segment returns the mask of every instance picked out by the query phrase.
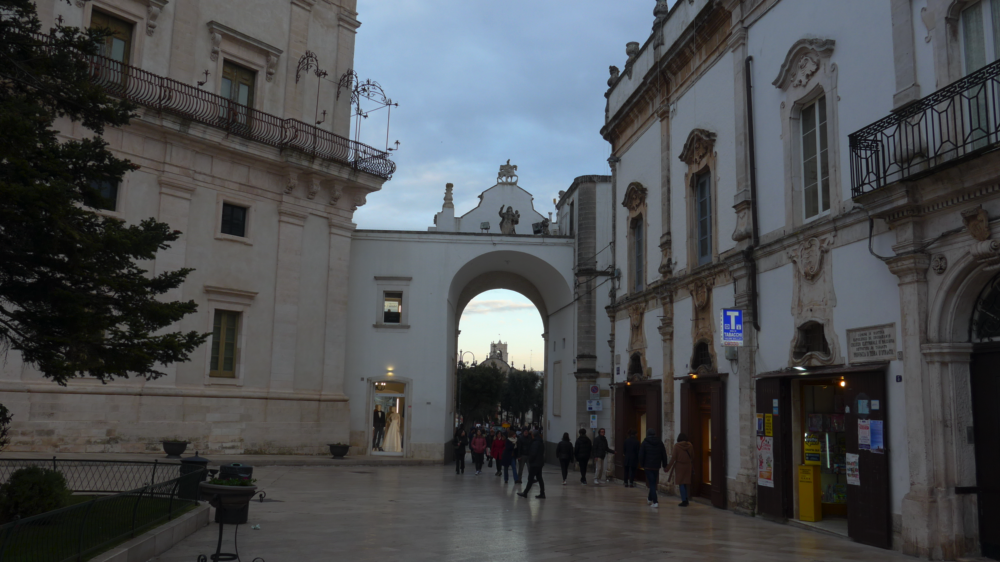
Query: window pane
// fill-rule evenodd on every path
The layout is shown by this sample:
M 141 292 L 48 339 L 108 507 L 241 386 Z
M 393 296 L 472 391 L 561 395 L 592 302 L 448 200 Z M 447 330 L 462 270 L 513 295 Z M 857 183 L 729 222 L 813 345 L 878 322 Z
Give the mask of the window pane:
M 117 182 L 105 181 L 93 181 L 90 185 L 99 192 L 99 194 L 104 200 L 103 204 L 100 204 L 97 208 L 105 210 L 114 211 L 117 209 L 118 192 L 119 190 Z
M 991 0 L 991 4 L 992 36 L 994 49 L 993 60 L 1000 60 L 1000 0 Z
M 229 312 L 224 312 L 224 354 L 222 371 L 226 373 L 230 373 L 234 372 L 235 356 L 235 346 L 237 334 L 237 313 Z
M 224 77 L 222 80 L 220 94 L 222 98 L 230 99 L 232 90 L 232 82 L 230 78 Z
M 711 261 L 712 248 L 711 229 L 712 225 L 711 206 L 710 175 L 706 173 L 699 176 L 697 180 L 696 201 L 697 252 L 698 256 L 698 266 Z
M 818 209 L 818 212 L 823 212 L 829 209 L 829 202 L 830 198 L 829 189 L 829 174 L 827 124 L 826 104 L 824 96 L 817 101 L 819 122 L 818 141 L 820 149 L 819 160 L 819 198 L 821 204 Z
M 985 31 L 981 3 L 977 3 L 962 12 L 963 45 L 965 58 L 965 67 L 966 73 L 970 73 L 986 65 L 985 42 Z
M 401 323 L 401 316 L 403 304 L 403 292 L 384 292 L 383 319 L 383 323 L 397 324 Z
M 247 208 L 224 203 L 222 211 L 221 232 L 225 234 L 242 237 L 246 237 L 246 224 Z
M 222 334 L 222 311 L 215 310 L 212 341 L 211 354 L 211 370 L 215 371 L 219 369 L 219 357 Z

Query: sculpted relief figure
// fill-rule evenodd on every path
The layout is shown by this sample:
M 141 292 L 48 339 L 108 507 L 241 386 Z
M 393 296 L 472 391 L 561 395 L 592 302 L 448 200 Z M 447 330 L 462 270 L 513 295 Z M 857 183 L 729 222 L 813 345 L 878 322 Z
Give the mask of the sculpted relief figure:
M 507 206 L 506 211 L 504 209 L 503 204 L 498 215 L 501 217 L 500 226 L 501 234 L 510 235 L 516 234 L 515 227 L 519 221 L 519 211 L 514 211 L 511 206 Z

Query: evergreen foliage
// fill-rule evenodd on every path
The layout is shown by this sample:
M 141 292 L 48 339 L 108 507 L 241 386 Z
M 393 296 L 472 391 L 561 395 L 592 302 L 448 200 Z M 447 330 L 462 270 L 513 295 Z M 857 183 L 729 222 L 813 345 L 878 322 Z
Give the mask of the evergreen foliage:
M 195 302 L 164 302 L 157 298 L 181 284 L 190 270 L 186 269 L 154 275 L 142 268 L 182 234 L 151 218 L 134 226 L 93 212 L 105 203 L 97 185 L 120 183 L 125 173 L 139 167 L 113 155 L 102 137 L 105 127 L 127 126 L 134 107 L 111 97 L 91 79 L 88 55 L 96 54 L 105 32 L 58 26 L 45 37 L 32 0 L 0 0 L 0 150 L 0 349 L 19 351 L 24 361 L 37 367 L 45 376 L 62 385 L 74 377 L 92 376 L 103 382 L 132 375 L 152 379 L 163 375 L 156 366 L 188 360 L 190 352 L 203 343 L 208 334 L 161 331 L 197 309 Z M 66 131 L 72 122 L 88 132 L 82 140 L 58 140 L 55 121 Z
M 26 467 L 13 472 L 7 482 L 0 486 L 0 519 L 4 523 L 17 519 L 29 517 L 57 509 L 67 505 L 72 494 L 62 473 L 55 470 L 38 467 Z
M 473 367 L 459 367 L 458 374 L 460 381 L 460 413 L 466 422 L 482 422 L 494 418 L 497 414 L 497 408 L 500 403 L 505 383 L 505 377 L 498 367 L 492 364 L 481 364 Z

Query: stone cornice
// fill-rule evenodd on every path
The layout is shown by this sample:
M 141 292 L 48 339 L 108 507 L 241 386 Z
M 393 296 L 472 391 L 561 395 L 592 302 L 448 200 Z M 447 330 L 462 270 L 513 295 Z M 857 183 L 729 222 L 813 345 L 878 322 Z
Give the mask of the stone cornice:
M 219 33 L 252 46 L 276 56 L 280 56 L 283 52 L 282 50 L 250 36 L 213 20 L 208 22 L 207 26 L 212 33 Z
M 70 381 L 65 388 L 47 381 L 37 383 L 5 380 L 0 380 L 0 392 L 118 396 L 147 396 L 193 398 L 260 400 L 283 400 L 317 402 L 348 402 L 348 396 L 339 393 L 309 392 L 305 391 L 287 392 L 242 387 L 236 388 L 218 388 L 141 386 L 134 382 L 104 384 L 82 380 Z

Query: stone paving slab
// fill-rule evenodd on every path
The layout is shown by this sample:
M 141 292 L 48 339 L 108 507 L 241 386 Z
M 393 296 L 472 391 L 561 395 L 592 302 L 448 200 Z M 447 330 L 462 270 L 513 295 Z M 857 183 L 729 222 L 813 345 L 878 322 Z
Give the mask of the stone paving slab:
M 607 560 L 616 562 L 662 560 L 681 561 L 790 562 L 819 562 L 917 560 L 900 554 L 863 545 L 845 539 L 696 504 L 680 509 L 677 498 L 661 495 L 660 509 L 647 508 L 645 488 L 626 489 L 617 484 L 583 485 L 573 479 L 564 487 L 558 477 L 558 468 L 545 467 L 546 500 L 534 499 L 539 488 L 533 487 L 527 500 L 515 495 L 524 485 L 505 484 L 489 470 L 477 477 L 471 469 L 457 476 L 449 466 L 408 467 L 264 466 L 254 474 L 269 501 L 251 503 L 249 524 L 239 527 L 239 552 L 244 561 L 260 557 L 269 562 L 305 560 L 481 562 Z M 212 523 L 153 560 L 157 562 L 188 562 L 214 552 L 218 529 Z M 227 527 L 222 551 L 233 552 L 233 532 Z
M 216 467 L 221 464 L 238 463 L 254 466 L 322 466 L 326 467 L 343 466 L 442 466 L 442 461 L 438 461 L 381 456 L 352 456 L 341 459 L 335 459 L 327 455 L 201 455 L 210 460 L 210 467 Z M 4 452 L 0 454 L 0 459 L 50 459 L 55 455 L 58 459 L 73 460 L 136 461 L 151 462 L 157 460 L 163 462 L 178 462 L 178 459 L 168 459 L 164 453 L 151 454 L 143 453 L 62 453 L 56 454 L 17 452 Z M 185 451 L 184 457 L 194 456 L 195 451 Z

